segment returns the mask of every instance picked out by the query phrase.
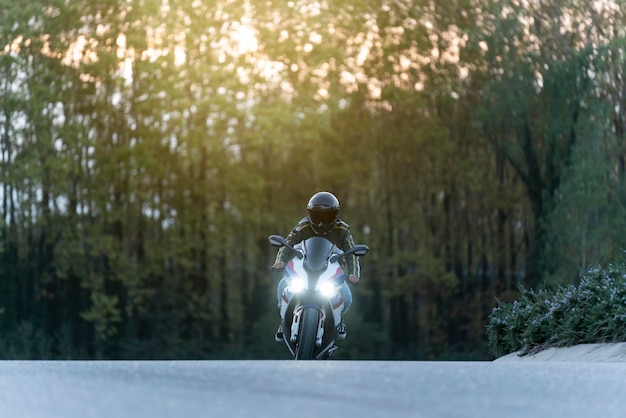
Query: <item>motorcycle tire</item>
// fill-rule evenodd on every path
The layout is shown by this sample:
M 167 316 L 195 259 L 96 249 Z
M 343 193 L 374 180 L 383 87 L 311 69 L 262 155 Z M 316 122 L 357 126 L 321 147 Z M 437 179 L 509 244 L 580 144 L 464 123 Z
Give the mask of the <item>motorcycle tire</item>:
M 319 312 L 313 308 L 305 308 L 302 314 L 301 322 L 298 337 L 298 343 L 296 348 L 295 359 L 298 360 L 313 360 L 316 339 L 319 319 Z

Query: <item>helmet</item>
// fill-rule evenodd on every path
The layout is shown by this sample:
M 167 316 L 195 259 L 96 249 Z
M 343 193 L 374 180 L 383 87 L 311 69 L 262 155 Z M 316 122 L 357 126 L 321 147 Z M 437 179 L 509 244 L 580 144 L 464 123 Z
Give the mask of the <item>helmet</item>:
M 308 217 L 313 231 L 318 234 L 325 234 L 331 230 L 332 230 L 337 221 L 340 208 L 339 200 L 331 193 L 327 192 L 319 192 L 311 197 L 307 205 Z

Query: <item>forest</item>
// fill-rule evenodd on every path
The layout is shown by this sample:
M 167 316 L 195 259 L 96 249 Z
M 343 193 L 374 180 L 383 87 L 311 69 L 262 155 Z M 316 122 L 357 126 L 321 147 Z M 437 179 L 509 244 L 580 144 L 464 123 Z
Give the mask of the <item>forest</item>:
M 0 359 L 283 359 L 287 353 L 273 338 L 279 319 L 274 296 L 279 278 L 270 271 L 276 252 L 267 239 L 270 234 L 286 235 L 306 211 L 306 202 L 317 191 L 332 191 L 341 201 L 341 217 L 350 225 L 355 242 L 371 247 L 361 262 L 362 277 L 346 320 L 349 335 L 336 354 L 341 359 L 489 360 L 485 325 L 497 301 L 511 301 L 523 290 L 575 284 L 581 272 L 622 258 L 626 242 L 626 3 L 618 0 L 211 0 L 33 0 L 0 2 Z

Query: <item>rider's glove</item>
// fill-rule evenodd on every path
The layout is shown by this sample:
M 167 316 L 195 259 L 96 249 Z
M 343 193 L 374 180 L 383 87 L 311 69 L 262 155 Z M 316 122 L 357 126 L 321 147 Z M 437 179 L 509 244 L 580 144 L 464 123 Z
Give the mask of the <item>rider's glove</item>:
M 348 281 L 354 285 L 358 285 L 359 281 L 360 283 L 360 278 L 357 276 L 353 274 L 350 274 L 348 277 Z

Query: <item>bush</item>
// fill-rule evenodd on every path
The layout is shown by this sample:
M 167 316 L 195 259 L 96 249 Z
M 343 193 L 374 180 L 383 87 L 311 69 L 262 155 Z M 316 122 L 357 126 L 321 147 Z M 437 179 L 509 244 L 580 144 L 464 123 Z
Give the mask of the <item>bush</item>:
M 537 292 L 530 290 L 523 290 L 519 299 L 511 303 L 498 303 L 491 313 L 486 327 L 490 353 L 496 357 L 518 351 L 523 355 L 542 350 L 549 347 L 560 347 L 586 343 L 620 342 L 626 340 L 626 264 L 612 265 L 602 269 L 598 268 L 592 269 L 582 276 L 578 286 L 559 287 L 554 290 L 541 290 Z

